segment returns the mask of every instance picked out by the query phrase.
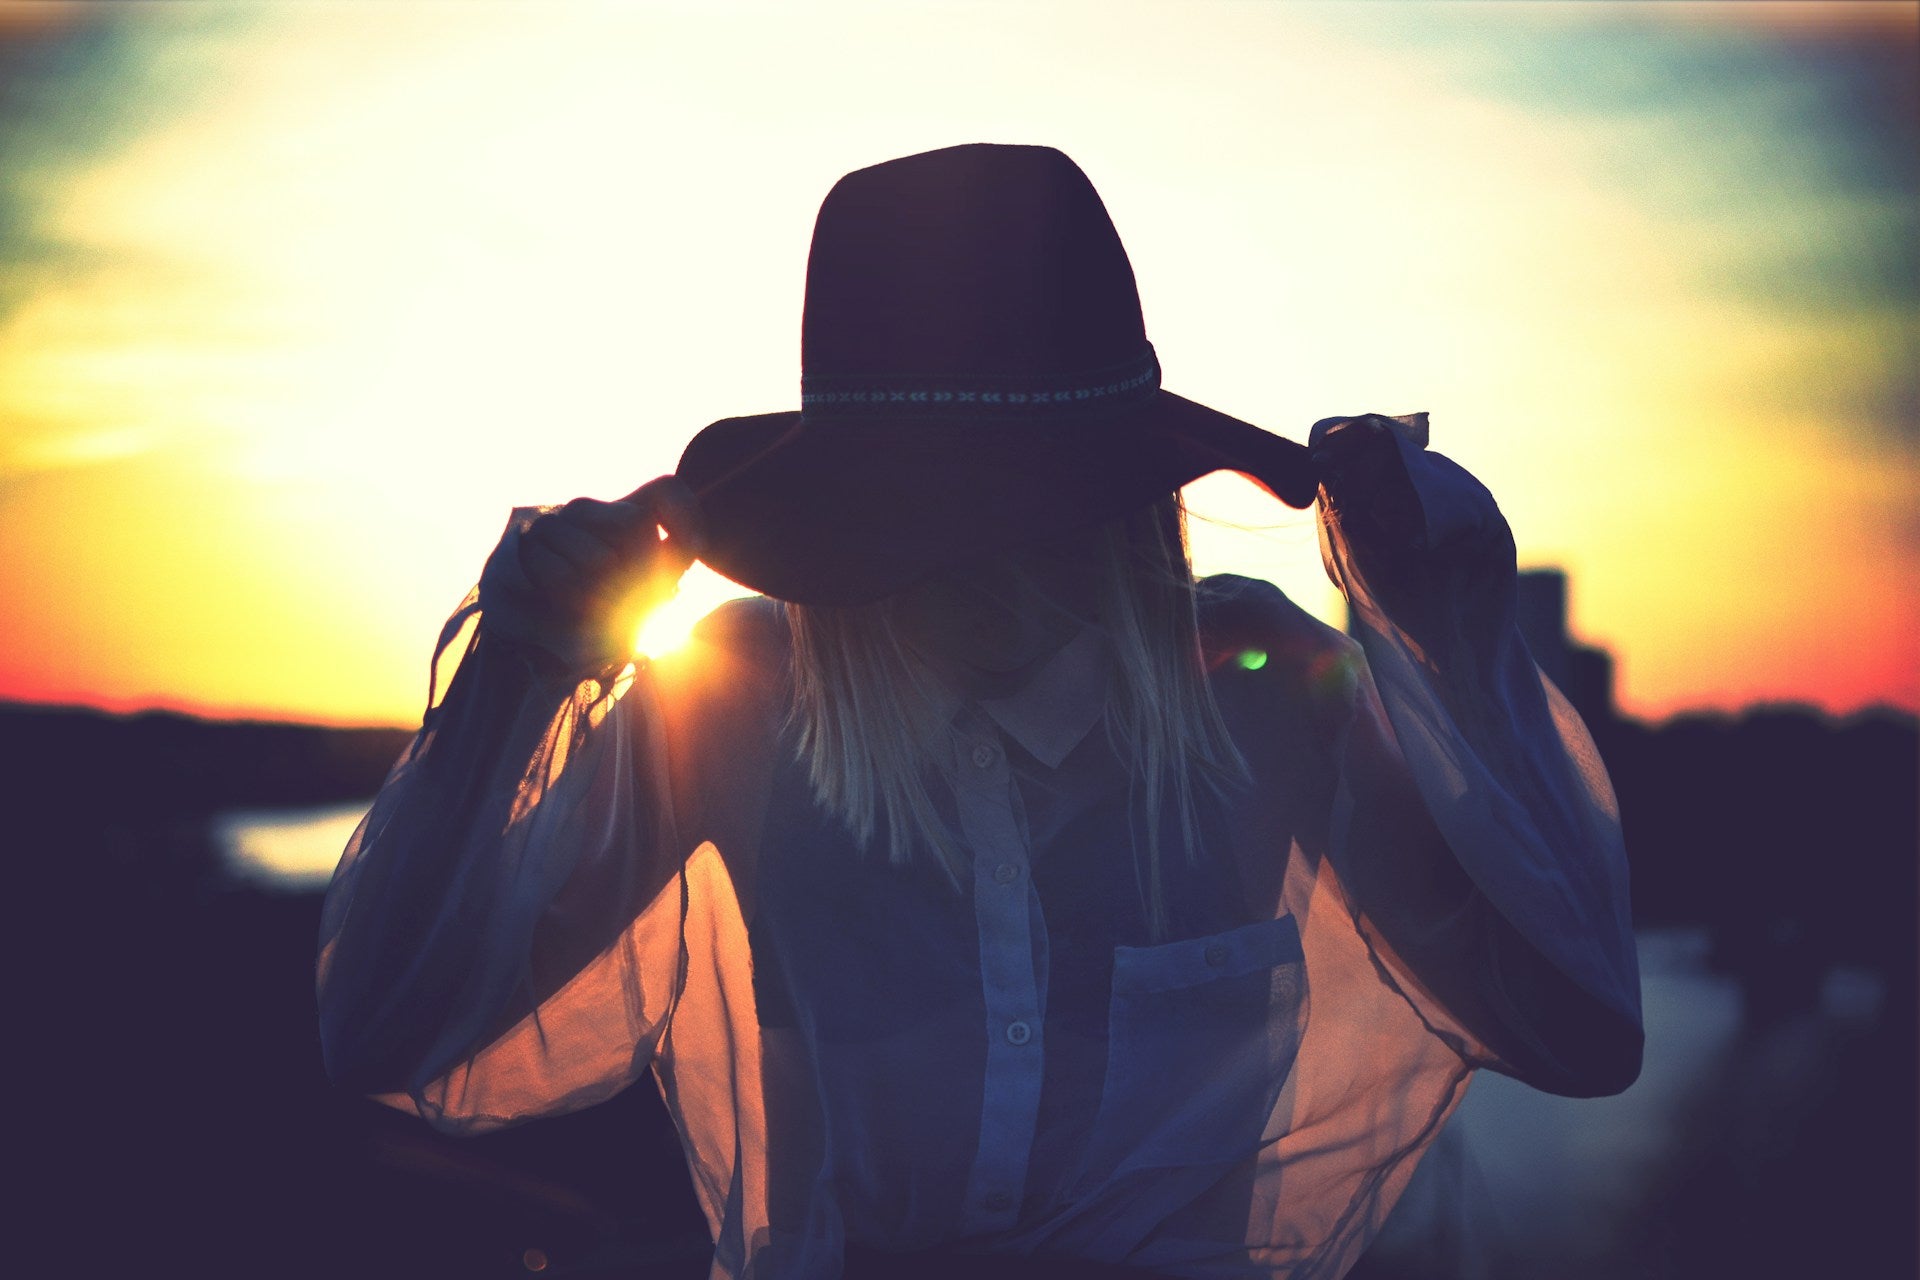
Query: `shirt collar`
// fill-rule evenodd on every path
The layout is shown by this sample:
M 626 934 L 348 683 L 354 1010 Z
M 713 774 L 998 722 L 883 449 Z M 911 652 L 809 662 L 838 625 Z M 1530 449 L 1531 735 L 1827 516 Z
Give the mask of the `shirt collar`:
M 979 700 L 979 705 L 1008 736 L 1048 768 L 1056 768 L 1083 739 L 1104 713 L 1107 696 L 1107 655 L 1103 632 L 1094 627 L 1085 627 L 1035 674 L 1018 692 L 1003 698 Z

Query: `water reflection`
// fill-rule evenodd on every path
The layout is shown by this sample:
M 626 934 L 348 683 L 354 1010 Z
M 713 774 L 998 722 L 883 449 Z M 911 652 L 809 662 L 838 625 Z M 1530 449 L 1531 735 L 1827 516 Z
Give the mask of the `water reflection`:
M 310 892 L 324 889 L 348 841 L 369 808 L 367 800 L 349 803 L 290 810 L 232 810 L 215 816 L 211 824 L 212 836 L 221 854 L 224 873 L 233 881 L 284 892 Z

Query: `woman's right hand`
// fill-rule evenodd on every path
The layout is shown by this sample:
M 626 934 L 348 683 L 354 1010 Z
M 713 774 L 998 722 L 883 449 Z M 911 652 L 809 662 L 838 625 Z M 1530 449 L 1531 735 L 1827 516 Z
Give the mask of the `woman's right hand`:
M 541 649 L 572 670 L 590 670 L 629 658 L 633 620 L 668 596 L 702 547 L 703 523 L 697 498 L 676 476 L 658 477 L 616 502 L 578 498 L 510 531 L 491 555 L 479 583 L 484 632 L 510 642 Z

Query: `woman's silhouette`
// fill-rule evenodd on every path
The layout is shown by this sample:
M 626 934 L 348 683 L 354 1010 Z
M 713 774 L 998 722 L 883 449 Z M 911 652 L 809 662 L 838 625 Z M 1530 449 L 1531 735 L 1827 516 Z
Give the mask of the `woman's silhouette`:
M 324 1041 L 333 1077 L 462 1134 L 588 1105 L 653 1071 L 679 1127 L 722 1277 L 962 1273 L 977 1254 L 1044 1274 L 1337 1277 L 1353 1263 L 1479 1066 L 1573 1095 L 1623 1089 L 1639 1068 L 1638 989 L 1613 797 L 1583 726 L 1529 659 L 1513 622 L 1513 542 L 1487 491 L 1425 444 L 1425 417 L 1326 419 L 1303 448 L 1162 390 L 1125 254 L 1094 189 L 1068 158 L 1047 148 L 967 145 L 851 173 L 823 204 L 810 256 L 800 411 L 725 420 L 698 434 L 676 471 L 620 501 L 518 512 L 441 647 L 479 613 L 456 673 L 349 848 L 329 894 L 318 970 Z M 1265 582 L 1190 576 L 1177 489 L 1221 467 L 1245 472 L 1297 507 L 1319 498 L 1328 567 L 1354 610 L 1358 645 L 1312 620 Z M 767 597 L 719 609 L 684 653 L 629 671 L 608 627 L 623 601 L 672 581 L 696 555 Z

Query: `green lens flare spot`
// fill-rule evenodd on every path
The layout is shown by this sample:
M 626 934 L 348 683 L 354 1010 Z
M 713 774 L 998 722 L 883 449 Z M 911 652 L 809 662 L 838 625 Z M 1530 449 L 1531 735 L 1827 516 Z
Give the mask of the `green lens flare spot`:
M 1258 649 L 1248 649 L 1240 653 L 1236 660 L 1239 666 L 1244 670 L 1253 671 L 1263 668 L 1269 659 L 1266 651 Z

